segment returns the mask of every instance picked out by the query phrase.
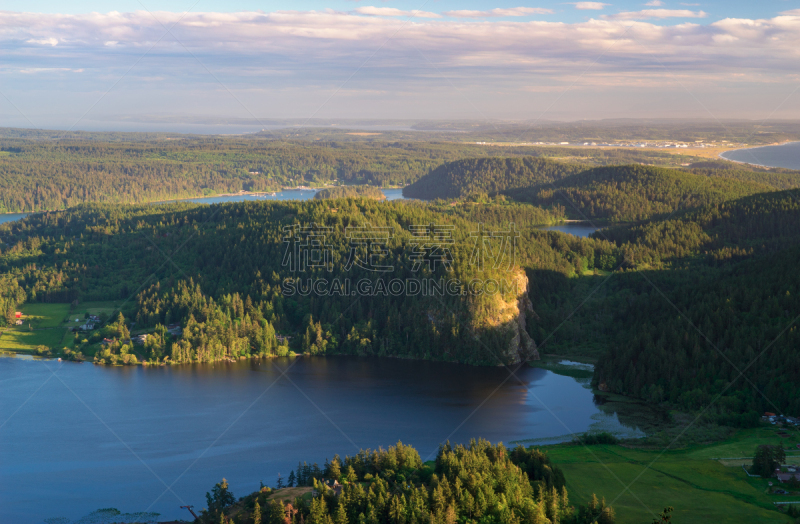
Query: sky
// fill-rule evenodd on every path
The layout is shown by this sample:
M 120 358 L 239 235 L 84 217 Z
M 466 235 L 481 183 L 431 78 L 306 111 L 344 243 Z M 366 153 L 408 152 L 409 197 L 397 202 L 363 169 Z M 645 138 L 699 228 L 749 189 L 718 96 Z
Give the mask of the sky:
M 799 119 L 800 110 L 800 1 L 702 1 L 634 0 L 597 2 L 434 0 L 306 0 L 284 1 L 141 0 L 99 1 L 3 0 L 0 4 L 0 126 L 72 129 L 120 129 L 120 122 L 217 121 L 228 119 L 368 119 L 571 120 L 612 118 Z

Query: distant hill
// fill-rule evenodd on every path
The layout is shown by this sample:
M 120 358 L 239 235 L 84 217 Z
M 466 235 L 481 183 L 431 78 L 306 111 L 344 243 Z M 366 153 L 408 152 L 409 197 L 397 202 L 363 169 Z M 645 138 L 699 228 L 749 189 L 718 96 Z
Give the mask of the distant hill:
M 800 243 L 800 203 L 796 189 L 777 192 L 763 193 L 729 201 L 719 202 L 663 220 L 658 220 L 639 225 L 614 227 L 604 231 L 603 237 L 621 245 L 637 245 L 632 258 L 637 262 L 652 265 L 666 259 L 704 254 L 717 261 L 784 249 Z
M 509 190 L 531 187 L 538 184 L 555 181 L 584 170 L 585 166 L 577 164 L 568 164 L 537 157 L 522 157 L 518 158 L 482 158 L 461 160 L 447 163 L 435 169 L 412 184 L 404 188 L 403 195 L 410 198 L 430 199 L 455 199 L 477 194 L 492 194 Z
M 630 165 L 593 168 L 551 183 L 505 192 L 515 199 L 546 207 L 559 205 L 564 207 L 567 213 L 578 219 L 586 218 L 606 220 L 613 222 L 636 222 L 660 215 L 667 215 L 679 209 L 690 209 L 769 191 L 772 187 L 752 182 L 698 175 L 677 170 L 647 166 Z
M 328 188 L 318 191 L 314 198 L 317 199 L 355 198 L 368 198 L 376 200 L 385 200 L 386 196 L 380 189 L 370 186 L 339 186 Z

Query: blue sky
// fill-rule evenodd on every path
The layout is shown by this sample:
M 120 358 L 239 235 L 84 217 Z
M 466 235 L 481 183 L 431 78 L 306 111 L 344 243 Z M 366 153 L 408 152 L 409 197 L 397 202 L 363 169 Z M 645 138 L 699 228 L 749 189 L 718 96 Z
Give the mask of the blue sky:
M 754 118 L 800 118 L 800 2 L 774 0 L 767 2 L 720 1 L 482 2 L 471 0 L 388 1 L 302 0 L 292 2 L 139 0 L 69 2 L 4 0 L 0 17 L 0 75 L 0 126 L 101 128 L 119 121 L 204 118 L 320 118 L 551 119 L 564 120 L 627 117 Z
M 275 1 L 241 0 L 215 1 L 211 0 L 163 0 L 156 2 L 152 0 L 134 0 L 114 1 L 102 0 L 65 2 L 61 0 L 3 0 L 3 10 L 77 14 L 90 12 L 133 11 L 143 9 L 142 5 L 151 10 L 183 11 L 194 5 L 193 11 L 232 12 L 250 10 L 274 11 L 281 10 L 319 10 L 330 9 L 348 11 L 364 5 L 394 7 L 406 10 L 417 9 L 441 13 L 445 11 L 466 9 L 477 10 L 486 10 L 497 7 L 503 8 L 520 6 L 543 7 L 554 11 L 553 19 L 566 22 L 576 22 L 592 14 L 574 9 L 575 2 L 543 1 L 534 3 L 524 2 L 491 2 L 476 0 L 396 0 L 371 2 L 365 1 L 343 0 L 335 1 L 313 0 Z M 690 0 L 684 2 L 663 0 L 662 7 L 670 9 L 700 9 L 708 13 L 711 20 L 729 17 L 744 18 L 768 18 L 788 9 L 799 7 L 798 3 L 781 0 L 759 2 L 736 0 L 731 1 L 715 0 L 702 1 Z M 608 5 L 605 10 L 609 12 L 634 11 L 646 8 L 647 1 L 605 1 Z

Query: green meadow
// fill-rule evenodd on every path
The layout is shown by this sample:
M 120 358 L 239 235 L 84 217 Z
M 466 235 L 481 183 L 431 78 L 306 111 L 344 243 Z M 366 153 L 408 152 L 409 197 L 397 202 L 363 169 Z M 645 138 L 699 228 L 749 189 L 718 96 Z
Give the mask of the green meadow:
M 558 445 L 545 448 L 553 461 L 564 471 L 571 500 L 575 503 L 587 500 L 594 493 L 614 506 L 619 524 L 648 523 L 667 506 L 674 507 L 673 522 L 684 524 L 735 523 L 786 523 L 792 521 L 787 515 L 779 512 L 773 502 L 800 500 L 800 496 L 771 495 L 767 493 L 769 480 L 747 476 L 740 465 L 748 460 L 719 460 L 752 457 L 758 444 L 781 444 L 795 449 L 800 437 L 796 430 L 787 430 L 789 437 L 780 437 L 778 429 L 770 427 L 738 431 L 730 438 L 717 444 L 689 447 L 685 449 L 668 451 L 635 449 L 621 445 Z M 787 451 L 789 461 L 800 457 L 800 453 Z

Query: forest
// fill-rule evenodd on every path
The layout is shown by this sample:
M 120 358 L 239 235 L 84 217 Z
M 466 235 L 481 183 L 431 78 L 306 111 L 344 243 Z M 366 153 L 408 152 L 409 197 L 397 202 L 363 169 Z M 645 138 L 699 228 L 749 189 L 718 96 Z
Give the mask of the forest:
M 381 135 L 374 139 L 347 135 L 342 132 L 332 135 L 317 131 L 303 136 L 263 133 L 230 137 L 145 133 L 98 133 L 0 129 L 0 213 L 45 211 L 63 209 L 83 203 L 140 203 L 250 191 L 275 191 L 283 187 L 320 186 L 332 184 L 365 185 L 380 187 L 409 185 L 448 163 L 466 159 L 497 158 L 502 165 L 507 157 L 557 158 L 567 163 L 594 166 L 634 163 L 679 166 L 686 158 L 663 151 L 641 151 L 617 148 L 562 148 L 542 145 L 496 146 L 451 140 L 423 133 L 396 139 Z M 797 187 L 796 176 L 790 173 L 773 174 L 776 184 Z M 414 196 L 421 198 L 448 198 L 462 193 L 458 191 L 451 195 L 439 192 Z M 553 177 L 559 171 L 571 168 L 551 167 Z M 501 171 L 489 165 L 492 177 Z M 463 191 L 487 190 L 472 186 Z
M 339 354 L 389 356 L 491 365 L 517 364 L 540 354 L 587 355 L 597 360 L 593 385 L 597 388 L 639 398 L 660 406 L 693 410 L 716 398 L 708 416 L 732 425 L 753 425 L 763 410 L 800 414 L 800 362 L 796 357 L 800 278 L 793 268 L 799 254 L 800 208 L 796 192 L 755 170 L 730 170 L 725 163 L 675 169 L 639 165 L 599 166 L 529 156 L 459 160 L 443 163 L 405 189 L 408 195 L 425 194 L 429 201 L 384 201 L 349 197 L 351 189 L 333 188 L 327 198 L 301 202 L 247 202 L 220 205 L 85 203 L 60 211 L 42 212 L 0 227 L 0 324 L 10 324 L 20 304 L 120 300 L 123 306 L 101 330 L 73 337 L 69 356 L 109 364 L 162 364 L 301 354 Z M 541 228 L 575 216 L 609 225 L 585 239 Z M 122 157 L 151 154 L 151 144 L 102 143 L 97 156 Z M 38 150 L 70 156 L 67 145 L 31 142 L 25 156 Z M 136 346 L 128 338 L 132 321 L 148 340 Z M 411 281 L 426 284 L 424 292 L 407 287 Z M 218 154 L 232 154 L 227 140 Z M 205 156 L 211 146 L 205 142 L 199 148 Z M 774 171 L 791 178 L 796 172 Z M 368 152 L 378 146 L 359 144 Z
M 384 200 L 386 197 L 380 189 L 374 187 L 361 185 L 359 186 L 340 186 L 322 189 L 316 193 L 314 198 L 319 199 L 354 198 L 369 198 L 375 200 Z
M 306 486 L 314 488 L 296 491 L 307 495 L 284 499 L 286 490 L 263 487 L 259 491 L 237 500 L 224 479 L 206 494 L 207 506 L 200 519 L 202 523 L 273 524 L 396 524 L 515 523 L 612 524 L 616 521 L 614 509 L 594 496 L 585 504 L 571 505 L 565 486 L 563 473 L 540 450 L 517 447 L 512 450 L 481 440 L 473 440 L 467 445 L 442 445 L 434 461 L 424 463 L 414 448 L 400 443 L 385 450 L 363 450 L 355 456 L 342 459 L 337 455 L 323 466 L 303 464 L 289 475 L 287 488 Z

